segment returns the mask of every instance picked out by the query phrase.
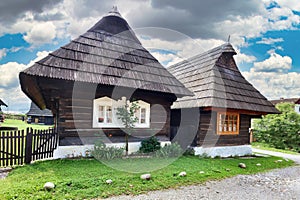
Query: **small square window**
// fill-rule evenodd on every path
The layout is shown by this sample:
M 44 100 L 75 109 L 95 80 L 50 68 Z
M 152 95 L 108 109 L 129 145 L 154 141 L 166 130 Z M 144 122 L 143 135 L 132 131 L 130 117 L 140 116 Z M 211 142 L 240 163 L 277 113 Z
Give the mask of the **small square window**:
M 220 135 L 228 135 L 239 134 L 239 114 L 237 113 L 233 113 L 219 112 L 217 116 L 217 134 Z

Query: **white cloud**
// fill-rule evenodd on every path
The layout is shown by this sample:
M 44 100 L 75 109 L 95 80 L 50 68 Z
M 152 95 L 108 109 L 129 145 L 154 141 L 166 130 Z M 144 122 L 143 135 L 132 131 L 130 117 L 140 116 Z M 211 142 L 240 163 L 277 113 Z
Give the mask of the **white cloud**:
M 7 53 L 7 49 L 5 48 L 1 49 L 0 50 L 0 60 L 4 57 L 5 57 Z
M 19 72 L 20 72 L 33 64 L 37 61 L 43 58 L 48 55 L 49 52 L 45 51 L 41 51 L 43 52 L 39 52 L 35 55 L 37 56 L 34 60 L 30 61 L 28 65 L 21 64 L 16 62 L 9 62 L 0 66 L 0 96 L 8 105 L 9 103 L 9 110 L 19 111 L 24 112 L 27 108 L 29 104 L 29 100 L 23 92 L 21 91 L 19 81 Z
M 259 62 L 254 62 L 253 67 L 251 70 L 253 72 L 278 72 L 283 73 L 281 72 L 286 72 L 291 69 L 292 65 L 292 59 L 288 56 L 282 56 L 274 52 L 276 51 L 272 50 L 268 52 L 270 55 L 271 56 L 267 59 L 263 61 Z
M 287 98 L 291 98 L 295 96 L 300 96 L 300 87 L 299 83 L 300 77 L 300 73 L 293 72 L 285 73 L 285 74 L 273 72 L 242 72 L 242 73 L 249 82 L 265 96 L 269 99 L 277 99 L 281 97 Z
M 235 62 L 236 60 L 237 65 L 244 63 L 251 63 L 255 61 L 256 61 L 257 58 L 254 56 L 245 54 L 238 51 L 237 50 L 237 55 L 234 56 Z
M 17 86 L 19 82 L 18 79 L 18 73 L 26 68 L 26 65 L 17 63 L 18 62 L 8 62 L 8 63 L 1 65 L 0 66 L 0 87 L 8 88 Z
M 276 1 L 279 5 L 283 7 L 287 7 L 291 9 L 291 10 L 300 11 L 300 7 L 299 0 L 287 0 L 289 1 L 285 0 L 276 0 Z
M 282 42 L 284 42 L 283 38 L 262 38 L 261 40 L 256 42 L 258 44 L 268 44 L 268 45 L 277 43 Z
M 52 22 L 43 22 L 45 23 L 38 24 L 34 26 L 31 30 L 24 35 L 24 40 L 31 44 L 36 45 L 40 45 L 45 43 L 49 43 L 55 38 L 56 34 L 56 28 Z

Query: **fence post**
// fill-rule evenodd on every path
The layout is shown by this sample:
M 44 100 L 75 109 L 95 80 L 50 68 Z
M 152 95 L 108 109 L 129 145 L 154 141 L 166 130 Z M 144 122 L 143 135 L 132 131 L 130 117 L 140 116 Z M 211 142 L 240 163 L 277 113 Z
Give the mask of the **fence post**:
M 33 138 L 32 128 L 27 128 L 26 131 L 27 132 L 26 135 L 25 150 L 25 164 L 29 164 L 31 163 L 32 151 L 32 136 Z

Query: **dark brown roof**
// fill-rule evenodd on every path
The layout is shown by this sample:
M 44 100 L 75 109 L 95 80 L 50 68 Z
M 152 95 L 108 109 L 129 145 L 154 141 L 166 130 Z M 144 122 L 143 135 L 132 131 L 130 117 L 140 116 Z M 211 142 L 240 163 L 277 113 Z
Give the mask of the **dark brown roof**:
M 85 33 L 66 45 L 51 53 L 45 58 L 37 62 L 32 66 L 26 69 L 20 73 L 20 78 L 21 86 L 26 85 L 26 76 L 33 76 L 67 80 L 99 84 L 115 86 L 121 86 L 152 91 L 174 94 L 180 97 L 188 95 L 193 95 L 190 91 L 171 74 L 143 47 L 126 21 L 121 16 L 117 10 L 113 10 L 108 15 L 103 18 Z M 29 96 L 36 96 L 25 90 L 25 92 L 22 86 L 23 91 Z M 38 87 L 34 92 L 32 88 L 32 93 L 38 93 Z M 35 97 L 42 101 L 42 97 Z
M 9 107 L 3 102 L 0 98 L 0 106 L 4 106 Z
M 289 103 L 300 104 L 300 98 L 280 98 L 282 99 L 275 100 L 271 100 L 271 104 L 272 103 L 275 105 L 279 103 Z
M 233 57 L 236 53 L 231 44 L 227 43 L 202 54 L 198 55 L 169 67 L 168 70 L 189 89 L 196 95 L 193 97 L 184 97 L 179 99 L 174 103 L 172 108 L 176 109 L 179 108 L 204 107 L 210 107 L 225 108 L 246 110 L 264 113 L 278 113 L 278 110 L 257 90 L 244 78 L 237 67 Z
M 29 109 L 28 113 L 25 114 L 28 116 L 34 116 L 49 117 L 53 117 L 53 115 L 51 111 L 47 109 L 41 110 L 35 103 L 31 102 L 30 111 Z

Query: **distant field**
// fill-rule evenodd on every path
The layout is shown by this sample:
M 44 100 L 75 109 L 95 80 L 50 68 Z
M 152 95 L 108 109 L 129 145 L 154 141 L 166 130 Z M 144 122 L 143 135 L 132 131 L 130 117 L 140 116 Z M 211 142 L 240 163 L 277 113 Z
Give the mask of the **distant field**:
M 19 129 L 17 130 L 22 130 L 28 128 L 26 127 L 30 127 L 34 129 L 40 129 L 38 130 L 44 129 L 48 129 L 54 126 L 43 125 L 29 124 L 28 124 L 25 122 L 21 120 L 9 119 L 5 119 L 5 120 L 2 124 L 1 122 L 1 126 L 13 127 L 17 127 Z

